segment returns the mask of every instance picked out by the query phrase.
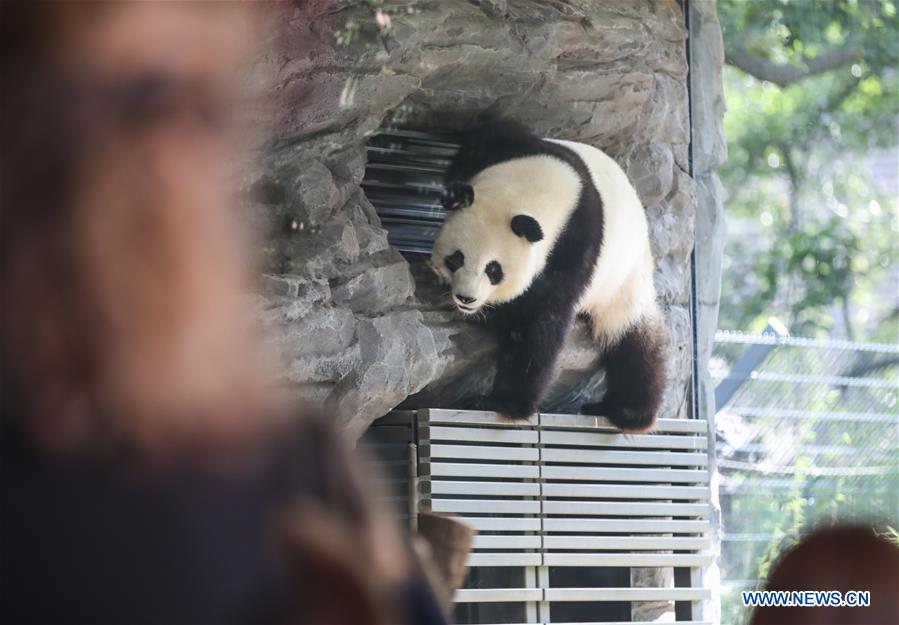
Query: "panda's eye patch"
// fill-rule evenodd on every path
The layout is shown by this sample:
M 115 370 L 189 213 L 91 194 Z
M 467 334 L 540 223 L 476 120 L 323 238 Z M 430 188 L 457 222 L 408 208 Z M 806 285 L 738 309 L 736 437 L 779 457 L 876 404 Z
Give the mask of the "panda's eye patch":
M 495 285 L 502 281 L 503 277 L 503 271 L 501 265 L 496 261 L 492 261 L 486 265 L 485 271 L 491 284 Z
M 461 251 L 457 250 L 452 254 L 445 257 L 444 262 L 447 268 L 451 272 L 455 272 L 464 265 L 464 256 Z

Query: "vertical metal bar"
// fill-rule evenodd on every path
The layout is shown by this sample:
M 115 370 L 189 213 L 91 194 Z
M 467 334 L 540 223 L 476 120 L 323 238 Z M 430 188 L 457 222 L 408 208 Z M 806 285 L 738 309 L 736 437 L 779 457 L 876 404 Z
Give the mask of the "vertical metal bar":
M 419 490 L 418 459 L 417 446 L 415 442 L 408 443 L 408 454 L 409 460 L 407 468 L 407 472 L 409 511 L 409 525 L 412 532 L 417 531 L 418 527 L 419 499 Z
M 698 328 L 699 320 L 698 289 L 698 281 L 695 246 L 696 235 L 694 226 L 694 245 L 690 255 L 690 274 L 691 278 L 690 291 L 690 306 L 692 349 L 691 392 L 691 418 L 695 419 L 700 418 L 698 402 L 699 394 L 699 352 L 698 348 L 699 336 Z M 688 71 L 687 88 L 688 110 L 688 122 L 690 130 L 690 139 L 688 147 L 688 175 L 694 180 L 693 103 L 691 68 L 691 30 L 689 0 L 680 0 L 687 37 L 685 41 L 685 53 Z

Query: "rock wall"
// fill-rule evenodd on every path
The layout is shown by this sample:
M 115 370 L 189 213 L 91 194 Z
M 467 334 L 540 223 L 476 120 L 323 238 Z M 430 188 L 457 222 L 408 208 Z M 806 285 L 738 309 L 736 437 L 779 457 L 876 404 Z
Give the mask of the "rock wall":
M 582 141 L 605 149 L 628 171 L 646 207 L 657 264 L 656 283 L 667 315 L 671 338 L 671 389 L 664 408 L 664 417 L 686 417 L 690 408 L 691 343 L 689 255 L 693 247 L 697 187 L 688 174 L 689 119 L 684 18 L 676 0 L 459 0 L 386 2 L 378 12 L 367 2 L 313 0 L 280 6 L 272 28 L 272 48 L 258 68 L 274 87 L 265 115 L 272 117 L 274 131 L 261 156 L 262 167 L 247 183 L 250 200 L 269 225 L 263 309 L 285 361 L 286 381 L 300 397 L 331 402 L 351 433 L 358 436 L 370 422 L 396 406 L 451 406 L 456 399 L 489 388 L 495 346 L 490 338 L 452 313 L 428 273 L 390 248 L 377 217 L 359 186 L 364 173 L 366 140 L 381 124 L 396 123 L 434 130 L 460 128 L 489 106 L 525 123 L 544 136 Z M 560 378 L 548 408 L 564 410 L 602 393 L 602 377 L 584 327 L 576 328 L 562 357 Z

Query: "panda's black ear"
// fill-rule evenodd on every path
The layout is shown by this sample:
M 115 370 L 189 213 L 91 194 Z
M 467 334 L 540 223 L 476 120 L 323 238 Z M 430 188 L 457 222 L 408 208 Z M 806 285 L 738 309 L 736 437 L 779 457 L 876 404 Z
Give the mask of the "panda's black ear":
M 511 226 L 513 231 L 516 235 L 524 238 L 532 243 L 542 240 L 544 235 L 538 222 L 532 217 L 525 215 L 516 215 L 511 222 Z
M 463 209 L 468 207 L 474 202 L 474 191 L 471 185 L 461 182 L 456 181 L 448 184 L 443 193 L 442 199 L 444 208 L 448 211 Z

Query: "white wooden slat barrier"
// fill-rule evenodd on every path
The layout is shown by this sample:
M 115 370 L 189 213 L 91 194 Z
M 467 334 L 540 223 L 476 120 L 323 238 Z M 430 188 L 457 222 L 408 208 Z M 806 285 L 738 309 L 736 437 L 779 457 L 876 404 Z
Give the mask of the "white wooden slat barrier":
M 413 490 L 403 501 L 410 513 L 427 510 L 459 516 L 479 530 L 468 563 L 470 567 L 522 567 L 525 573 L 516 587 L 465 588 L 456 593 L 457 604 L 524 603 L 527 623 L 549 623 L 552 605 L 573 602 L 677 601 L 679 618 L 698 613 L 698 602 L 711 599 L 711 590 L 693 586 L 701 568 L 711 563 L 707 423 L 694 420 L 661 420 L 651 434 L 625 435 L 618 432 L 603 418 L 580 415 L 539 414 L 530 424 L 510 424 L 487 412 L 428 409 L 397 414 L 383 423 L 394 428 L 407 423 L 406 436 L 417 467 Z M 572 587 L 554 580 L 556 567 L 675 567 L 679 586 L 663 588 L 605 587 Z M 374 442 L 383 446 L 389 435 Z M 396 444 L 404 445 L 397 429 Z

